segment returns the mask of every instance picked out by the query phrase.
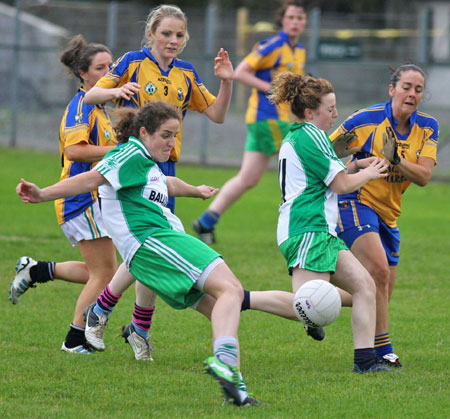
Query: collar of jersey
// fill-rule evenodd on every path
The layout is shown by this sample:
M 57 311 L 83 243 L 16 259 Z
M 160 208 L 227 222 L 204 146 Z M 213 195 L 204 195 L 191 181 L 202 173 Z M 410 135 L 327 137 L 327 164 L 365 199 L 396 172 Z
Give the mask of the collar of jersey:
M 169 69 L 166 71 L 163 70 L 156 59 L 147 47 L 143 47 L 142 50 L 147 57 L 157 65 L 162 75 L 167 76 L 174 65 L 176 59 L 174 58 L 170 64 L 169 65 Z
M 137 147 L 138 148 L 143 152 L 145 156 L 153 160 L 150 154 L 144 145 L 140 140 L 133 136 L 130 136 L 129 139 L 128 143 L 130 143 Z
M 280 31 L 279 34 L 280 38 L 285 42 L 292 47 L 298 46 L 302 44 L 299 43 L 293 44 L 291 44 L 289 37 L 287 33 L 283 31 Z
M 385 111 L 386 115 L 388 118 L 392 127 L 395 131 L 399 140 L 406 140 L 408 137 L 416 121 L 417 115 L 417 111 L 415 111 L 411 114 L 410 118 L 409 127 L 409 131 L 406 135 L 401 135 L 397 132 L 396 128 L 398 124 L 398 122 L 393 115 L 392 110 L 392 99 L 386 103 L 385 107 Z
M 309 122 L 303 121 L 305 122 L 296 122 L 292 123 L 291 128 L 290 126 L 290 131 L 293 131 L 301 128 L 306 125 L 310 125 L 314 127 L 314 128 L 318 128 L 315 125 Z

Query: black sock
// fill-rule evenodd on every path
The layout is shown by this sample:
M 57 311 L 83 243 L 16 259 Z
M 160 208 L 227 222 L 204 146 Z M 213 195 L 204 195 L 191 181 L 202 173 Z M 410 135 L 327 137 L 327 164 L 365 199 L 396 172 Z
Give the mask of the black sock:
M 30 276 L 34 284 L 35 283 L 43 283 L 54 280 L 55 262 L 38 261 L 36 265 L 30 268 Z
M 374 348 L 361 348 L 359 349 L 355 349 L 354 352 L 354 362 L 361 370 L 365 371 L 377 362 L 377 357 Z
M 85 344 L 86 341 L 84 333 L 84 330 L 77 327 L 72 325 L 71 323 L 69 331 L 66 336 L 65 341 L 65 346 L 68 348 L 73 348 L 77 346 Z
M 250 291 L 244 290 L 244 298 L 241 307 L 241 311 L 244 311 L 250 309 Z

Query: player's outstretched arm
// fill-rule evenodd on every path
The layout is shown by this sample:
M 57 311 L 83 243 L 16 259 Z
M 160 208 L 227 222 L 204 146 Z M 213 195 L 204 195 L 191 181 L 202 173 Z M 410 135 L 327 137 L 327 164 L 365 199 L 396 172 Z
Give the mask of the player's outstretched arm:
M 132 96 L 138 93 L 140 88 L 140 84 L 133 82 L 129 82 L 118 88 L 105 88 L 97 86 L 92 87 L 85 95 L 84 99 L 85 103 L 90 105 L 99 104 L 112 101 L 123 98 L 123 99 L 130 100 Z
M 230 103 L 232 93 L 233 71 L 233 67 L 229 57 L 228 52 L 221 48 L 216 56 L 214 64 L 214 72 L 215 76 L 221 79 L 220 88 L 215 101 L 207 108 L 205 109 L 205 113 L 213 122 L 220 123 L 224 122 Z
M 218 193 L 219 189 L 210 186 L 204 185 L 197 186 L 191 185 L 187 183 L 176 177 L 172 177 L 168 176 L 167 181 L 168 192 L 170 196 L 181 197 L 193 197 L 197 198 L 206 199 L 210 198 Z
M 21 179 L 21 182 L 17 185 L 16 190 L 17 193 L 24 203 L 38 203 L 81 194 L 87 192 L 97 189 L 102 184 L 106 183 L 106 180 L 98 171 L 92 170 L 59 182 L 51 186 L 41 189 L 34 184 Z

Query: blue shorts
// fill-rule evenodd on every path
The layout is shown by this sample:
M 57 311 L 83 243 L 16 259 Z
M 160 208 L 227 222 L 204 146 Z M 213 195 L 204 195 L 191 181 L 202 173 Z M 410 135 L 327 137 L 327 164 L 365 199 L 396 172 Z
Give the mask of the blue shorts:
M 157 164 L 161 170 L 164 175 L 169 176 L 176 176 L 175 171 L 175 162 L 171 160 L 169 160 L 165 162 L 157 162 Z M 167 206 L 174 215 L 175 212 L 175 197 L 173 197 L 169 196 L 168 202 Z
M 378 215 L 373 209 L 355 200 L 340 200 L 338 204 L 339 210 L 339 218 L 336 230 L 339 236 L 346 244 L 350 249 L 355 240 L 362 235 L 366 233 L 373 232 L 378 233 L 385 251 L 388 260 L 389 266 L 397 266 L 399 262 L 400 233 L 397 227 L 389 227 Z

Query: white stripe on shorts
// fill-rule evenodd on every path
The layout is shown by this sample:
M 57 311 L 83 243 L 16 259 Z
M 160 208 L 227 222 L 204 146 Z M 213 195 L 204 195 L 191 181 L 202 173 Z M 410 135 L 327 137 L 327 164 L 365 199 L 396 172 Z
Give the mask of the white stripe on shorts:
M 164 259 L 191 278 L 193 282 L 197 282 L 199 275 L 203 272 L 193 265 L 174 250 L 166 245 L 160 241 L 149 236 L 144 243 L 145 246 L 153 251 L 159 255 Z
M 293 266 L 297 266 L 300 268 L 304 269 L 305 267 L 308 252 L 314 238 L 314 232 L 307 232 L 309 233 L 305 233 L 299 246 L 299 249 L 295 265 Z

